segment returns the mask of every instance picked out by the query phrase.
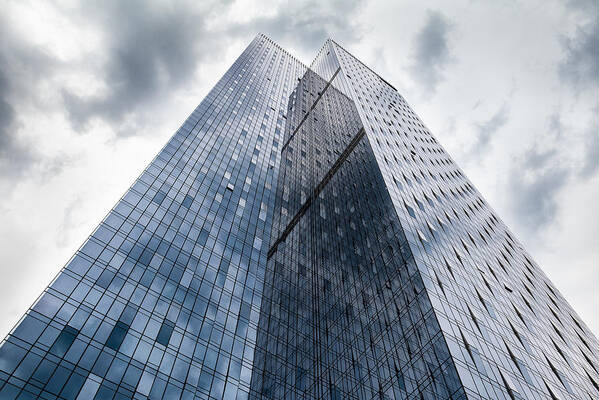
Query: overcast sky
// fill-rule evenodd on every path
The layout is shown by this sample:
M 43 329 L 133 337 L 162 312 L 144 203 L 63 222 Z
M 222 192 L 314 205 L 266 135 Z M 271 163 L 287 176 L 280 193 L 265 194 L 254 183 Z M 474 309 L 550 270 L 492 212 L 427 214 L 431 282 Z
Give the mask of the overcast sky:
M 431 130 L 595 333 L 599 328 L 599 5 L 598 1 L 521 1 L 511 0 L 467 1 L 390 2 L 336 1 L 323 6 L 324 1 L 276 3 L 266 1 L 182 2 L 111 1 L 91 2 L 57 1 L 53 3 L 0 0 L 0 247 L 0 337 L 4 337 L 87 236 L 258 32 L 263 32 L 309 65 L 327 37 L 333 38 L 396 86 Z

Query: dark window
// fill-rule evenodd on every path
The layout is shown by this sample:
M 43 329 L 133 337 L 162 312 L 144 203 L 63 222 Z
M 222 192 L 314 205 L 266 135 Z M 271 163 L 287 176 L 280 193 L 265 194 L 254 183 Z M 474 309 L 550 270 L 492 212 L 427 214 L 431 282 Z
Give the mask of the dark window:
M 173 331 L 174 329 L 174 323 L 168 320 L 165 320 L 160 329 L 156 339 L 157 342 L 162 344 L 165 346 L 167 346 L 170 339 Z
M 414 212 L 413 208 L 404 203 L 405 206 L 408 212 L 411 217 L 416 218 L 415 212 Z
M 67 325 L 61 332 L 55 341 L 50 350 L 50 352 L 59 357 L 63 357 L 69 349 L 74 341 L 79 331 L 76 329 Z
M 158 191 L 152 200 L 153 201 L 158 204 L 161 204 L 165 197 L 166 197 L 166 193 L 162 192 L 163 191 Z
M 107 288 L 115 275 L 115 273 L 107 269 L 105 269 L 95 283 L 99 286 L 105 289 Z
M 202 246 L 203 246 L 206 244 L 209 234 L 209 233 L 207 230 L 203 229 L 200 232 L 199 237 L 197 242 Z
M 193 197 L 189 196 L 191 195 L 186 195 L 182 203 L 182 206 L 189 208 L 191 205 L 193 201 Z
M 406 389 L 404 377 L 402 373 L 398 371 L 397 373 L 398 385 L 401 390 L 405 391 Z
M 119 320 L 115 326 L 112 331 L 106 342 L 106 346 L 113 349 L 113 350 L 118 351 L 125 337 L 128 330 L 129 326 Z

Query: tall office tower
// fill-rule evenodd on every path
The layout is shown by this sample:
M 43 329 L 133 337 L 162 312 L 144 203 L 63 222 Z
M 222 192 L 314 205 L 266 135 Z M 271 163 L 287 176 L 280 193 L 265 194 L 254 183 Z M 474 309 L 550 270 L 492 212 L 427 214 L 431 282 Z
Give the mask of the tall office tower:
M 259 34 L 12 331 L 0 347 L 0 398 L 95 399 L 115 398 L 288 399 L 599 399 L 599 343 L 414 113 L 397 90 L 332 40 L 328 40 L 308 69 L 268 39 Z

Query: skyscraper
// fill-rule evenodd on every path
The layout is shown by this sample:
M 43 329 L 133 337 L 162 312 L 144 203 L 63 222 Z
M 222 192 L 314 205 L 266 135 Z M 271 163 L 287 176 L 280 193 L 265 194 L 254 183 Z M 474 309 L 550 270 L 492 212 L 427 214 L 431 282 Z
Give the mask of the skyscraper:
M 412 110 L 396 89 L 332 40 L 328 40 L 308 68 L 263 35 L 257 36 L 94 231 L 0 346 L 0 398 L 95 399 L 119 398 L 284 399 L 599 399 L 599 343 Z

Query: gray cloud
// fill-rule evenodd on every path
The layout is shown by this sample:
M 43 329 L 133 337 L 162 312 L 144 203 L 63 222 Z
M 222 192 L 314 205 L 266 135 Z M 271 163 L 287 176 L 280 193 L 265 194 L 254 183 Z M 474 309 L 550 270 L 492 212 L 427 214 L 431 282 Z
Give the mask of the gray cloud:
M 586 178 L 592 177 L 599 169 L 599 118 L 595 118 L 594 121 L 588 129 L 585 136 L 584 149 L 585 149 L 584 153 L 583 164 L 580 173 L 581 177 Z M 595 113 L 599 112 L 599 108 L 595 108 Z
M 569 175 L 568 167 L 560 165 L 557 152 L 553 150 L 539 151 L 535 146 L 527 151 L 520 162 L 516 162 L 510 173 L 509 199 L 521 229 L 532 235 L 555 220 L 558 203 L 556 197 L 560 190 L 566 185 Z
M 444 15 L 437 11 L 428 11 L 427 18 L 425 24 L 416 36 L 413 51 L 413 62 L 409 69 L 415 80 L 425 88 L 430 94 L 434 94 L 439 83 L 444 79 L 443 74 L 443 70 L 452 59 L 448 45 L 448 37 L 451 31 L 452 27 L 448 20 Z
M 596 91 L 599 85 L 599 3 L 591 0 L 574 0 L 566 3 L 570 10 L 575 13 L 579 22 L 573 35 L 561 38 L 565 54 L 558 68 L 559 75 L 563 82 L 571 86 L 577 94 L 589 90 Z M 582 166 L 579 172 L 580 177 L 587 179 L 593 177 L 599 168 L 599 118 L 592 117 L 588 126 L 583 133 L 583 140 L 584 148 Z M 593 116 L 599 111 L 599 103 L 596 99 L 596 104 L 593 109 Z
M 143 107 L 163 94 L 168 94 L 189 82 L 201 62 L 207 57 L 218 58 L 227 47 L 226 38 L 217 31 L 206 29 L 206 20 L 217 10 L 211 7 L 203 10 L 193 7 L 186 7 L 179 2 L 168 5 L 137 1 L 125 2 L 108 1 L 99 3 L 89 3 L 79 11 L 78 18 L 82 23 L 98 25 L 104 36 L 105 47 L 92 54 L 92 58 L 107 60 L 99 64 L 94 72 L 106 85 L 108 92 L 86 97 L 63 89 L 63 96 L 73 126 L 78 130 L 84 129 L 90 119 L 97 117 L 112 123 L 118 134 L 128 136 L 137 132 L 117 128 L 124 118 L 132 119 L 135 124 Z
M 0 99 L 0 165 L 3 171 L 5 170 L 7 164 L 13 164 L 15 159 L 22 159 L 27 158 L 26 153 L 19 149 L 19 145 L 13 133 L 15 128 L 15 112 L 13 108 L 3 96 Z M 6 77 L 2 70 L 0 73 L 0 93 L 4 94 L 8 92 L 8 86 Z
M 592 116 L 589 123 L 579 134 L 574 137 L 575 141 L 582 145 L 582 151 L 575 150 L 575 158 L 569 157 L 575 161 L 568 166 L 571 173 L 578 175 L 579 178 L 587 179 L 592 178 L 599 169 L 599 117 L 594 116 L 599 113 L 599 105 L 592 109 Z M 544 142 L 559 143 L 567 143 L 573 139 L 571 135 L 565 135 L 571 132 L 573 128 L 566 126 L 562 123 L 562 115 L 557 112 L 549 116 L 549 126 L 548 137 Z M 564 153 L 562 149 L 555 148 L 552 153 L 559 152 Z
M 524 152 L 521 157 L 514 159 L 510 173 L 508 188 L 509 198 L 514 213 L 522 230 L 533 236 L 543 228 L 555 221 L 559 205 L 557 195 L 567 185 L 572 172 L 571 165 L 564 161 L 560 148 L 554 145 L 562 140 L 564 128 L 562 124 L 560 114 L 556 112 L 549 116 L 547 120 L 547 130 L 537 135 L 535 143 Z
M 568 0 L 564 3 L 569 7 L 576 9 L 586 10 L 599 9 L 599 6 L 595 0 Z
M 575 36 L 563 39 L 566 55 L 559 67 L 559 71 L 561 78 L 567 82 L 574 84 L 575 88 L 580 88 L 590 83 L 594 85 L 599 84 L 599 51 L 599 21 L 596 21 L 579 27 Z
M 273 15 L 255 18 L 243 23 L 229 24 L 224 28 L 208 27 L 210 19 L 217 14 L 224 14 L 231 4 L 223 3 L 213 4 L 200 9 L 190 4 L 178 2 L 168 6 L 139 1 L 127 2 L 108 1 L 94 4 L 79 11 L 80 23 L 91 23 L 99 26 L 104 35 L 106 48 L 99 50 L 105 54 L 106 61 L 100 64 L 95 72 L 109 89 L 107 93 L 88 97 L 63 89 L 63 97 L 75 130 L 84 130 L 91 119 L 100 118 L 110 123 L 118 135 L 127 136 L 136 134 L 134 127 L 140 123 L 143 107 L 160 97 L 166 95 L 188 83 L 204 60 L 220 58 L 230 41 L 239 38 L 250 41 L 259 30 L 280 43 L 291 43 L 314 54 L 328 36 L 341 36 L 346 42 L 358 39 L 357 32 L 348 21 L 347 14 L 356 11 L 361 1 L 339 2 L 329 5 L 324 9 L 315 2 L 282 4 Z M 128 120 L 127 129 L 120 126 L 124 119 Z
M 271 16 L 257 18 L 237 28 L 242 31 L 257 29 L 270 36 L 279 43 L 292 44 L 298 48 L 307 52 L 313 57 L 328 37 L 338 40 L 341 44 L 349 44 L 360 39 L 359 19 L 354 17 L 364 2 L 360 0 L 345 1 L 341 0 L 337 0 L 323 4 L 317 1 L 299 2 L 291 2 L 280 5 L 276 13 Z M 311 60 L 301 60 L 308 64 Z
M 597 85 L 599 84 L 599 45 L 599 3 L 592 0 L 575 0 L 566 3 L 567 7 L 577 15 L 580 22 L 572 36 L 562 36 L 562 44 L 565 53 L 564 57 L 558 67 L 560 77 L 566 82 L 574 85 L 576 89 L 585 88 L 588 84 Z
M 471 148 L 470 149 L 470 156 L 481 156 L 489 147 L 493 136 L 509 121 L 509 107 L 504 103 L 488 120 L 475 124 L 476 132 L 476 139 Z
M 556 157 L 557 153 L 555 149 L 552 149 L 544 151 L 540 151 L 535 148 L 534 149 L 530 149 L 525 153 L 524 160 L 524 166 L 528 168 L 528 169 L 537 170 L 544 168 L 547 165 Z
M 15 112 L 13 108 L 4 98 L 0 98 L 0 172 L 4 178 L 18 176 L 23 172 L 37 159 L 37 155 L 24 143 L 20 140 L 16 133 L 18 124 L 15 119 Z M 0 76 L 0 93 L 3 90 Z
M 0 159 L 0 180 L 5 181 L 20 177 L 36 164 L 43 161 L 43 156 L 35 149 L 33 145 L 21 135 L 22 125 L 19 120 L 18 107 L 25 105 L 41 107 L 45 106 L 39 98 L 37 90 L 50 68 L 56 68 L 56 64 L 40 49 L 27 43 L 23 38 L 13 32 L 11 22 L 4 16 L 0 15 Z
M 559 139 L 563 138 L 564 131 L 564 127 L 562 122 L 561 115 L 557 112 L 556 112 L 551 115 L 550 115 L 548 120 L 549 132 L 553 134 L 553 135 L 556 140 Z

